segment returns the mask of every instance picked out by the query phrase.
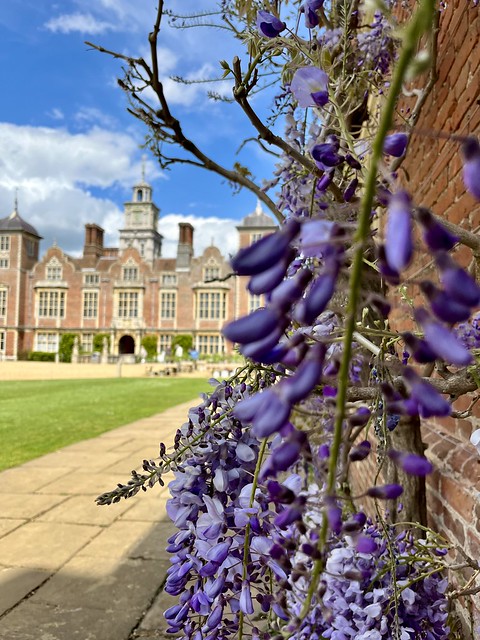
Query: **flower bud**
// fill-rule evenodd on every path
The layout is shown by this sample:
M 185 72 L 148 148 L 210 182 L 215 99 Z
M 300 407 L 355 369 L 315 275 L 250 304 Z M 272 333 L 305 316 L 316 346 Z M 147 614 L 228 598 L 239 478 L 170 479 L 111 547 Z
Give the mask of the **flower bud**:
M 403 492 L 403 488 L 397 484 L 386 484 L 388 485 L 383 485 L 371 487 L 367 490 L 366 495 L 373 498 L 380 499 L 389 500 L 398 498 Z
M 278 312 L 268 309 L 257 309 L 248 315 L 227 324 L 223 329 L 223 333 L 226 338 L 232 342 L 243 344 L 250 343 L 260 340 L 266 337 L 281 323 Z M 283 320 L 282 324 L 286 324 Z
M 395 133 L 385 137 L 383 148 L 384 153 L 395 157 L 399 157 L 403 156 L 406 150 L 407 145 L 408 141 L 408 136 L 404 133 Z
M 426 457 L 410 453 L 393 450 L 388 451 L 389 458 L 407 474 L 417 476 L 424 476 L 430 474 L 433 470 L 433 465 L 428 461 Z
M 352 462 L 361 461 L 365 459 L 370 453 L 371 449 L 371 445 L 369 441 L 364 441 L 352 448 L 349 453 L 349 458 Z
M 400 272 L 407 267 L 411 259 L 413 250 L 411 211 L 411 197 L 404 191 L 400 191 L 394 194 L 390 200 L 388 207 L 388 216 L 385 235 L 385 254 L 388 265 L 396 272 Z

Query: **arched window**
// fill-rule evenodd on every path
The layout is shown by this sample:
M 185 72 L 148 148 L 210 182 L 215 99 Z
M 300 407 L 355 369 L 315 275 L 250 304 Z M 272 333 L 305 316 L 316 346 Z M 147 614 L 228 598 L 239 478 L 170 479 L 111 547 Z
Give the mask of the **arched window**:
M 137 189 L 137 195 L 136 200 L 139 202 L 143 201 L 143 190 L 141 189 Z

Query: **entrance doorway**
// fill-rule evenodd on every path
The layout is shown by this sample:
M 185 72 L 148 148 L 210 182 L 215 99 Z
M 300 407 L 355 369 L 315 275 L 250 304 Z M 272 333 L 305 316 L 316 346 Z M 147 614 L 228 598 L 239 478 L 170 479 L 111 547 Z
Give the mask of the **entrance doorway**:
M 130 354 L 135 354 L 135 342 L 132 336 L 128 335 L 123 335 L 119 342 L 119 355 Z

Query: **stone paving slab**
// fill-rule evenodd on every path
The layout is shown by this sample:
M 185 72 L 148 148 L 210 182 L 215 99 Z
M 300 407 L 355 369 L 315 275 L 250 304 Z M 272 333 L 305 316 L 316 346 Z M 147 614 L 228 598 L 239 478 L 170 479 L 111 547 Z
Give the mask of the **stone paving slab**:
M 39 468 L 34 473 L 29 469 L 24 468 L 24 466 L 9 469 L 1 473 L 0 494 L 5 493 L 25 493 L 29 494 L 34 493 L 39 489 L 57 479 L 66 476 L 71 470 L 67 467 L 57 467 Z
M 114 488 L 119 481 L 118 475 L 112 474 L 92 473 L 74 470 L 74 473 L 70 474 L 68 478 L 61 478 L 39 489 L 39 494 L 53 494 L 74 495 L 91 494 L 95 493 L 97 496 L 105 491 Z
M 142 617 L 143 609 L 118 611 L 114 606 L 107 609 L 96 608 L 68 607 L 60 605 L 47 605 L 43 603 L 35 604 L 26 599 L 0 621 L 0 640 L 127 640 L 139 617 Z
M 100 527 L 73 524 L 38 522 L 28 522 L 23 526 L 0 539 L 0 557 L 2 564 L 12 567 L 24 567 L 56 570 L 60 567 L 101 531 Z
M 48 522 L 61 522 L 65 523 L 95 525 L 103 527 L 107 526 L 117 519 L 127 511 L 134 508 L 134 500 L 124 500 L 118 503 L 103 508 L 98 506 L 95 501 L 97 494 L 86 495 L 82 494 L 67 497 L 62 503 L 48 510 L 37 517 L 37 521 Z
M 169 565 L 168 561 L 123 559 L 120 563 L 117 558 L 94 557 L 76 556 L 49 580 L 45 586 L 32 596 L 31 602 L 35 604 L 41 603 L 66 607 L 80 607 L 86 609 L 93 609 L 142 610 L 152 600 L 158 588 L 158 573 L 165 574 Z
M 90 452 L 93 445 L 96 451 L 108 451 L 112 450 L 116 447 L 128 442 L 129 438 L 125 435 L 114 434 L 108 438 L 98 437 L 85 440 L 79 442 L 68 446 L 63 449 L 64 452 L 74 453 L 79 452 Z
M 135 637 L 154 638 L 164 637 L 163 613 L 166 596 L 161 591 L 169 562 L 165 547 L 173 528 L 164 511 L 169 490 L 158 485 L 130 499 L 108 506 L 97 506 L 95 497 L 114 488 L 118 482 L 127 482 L 132 468 L 140 468 L 143 459 L 157 456 L 159 442 L 171 443 L 177 428 L 185 421 L 188 408 L 194 405 L 193 401 L 166 411 L 159 415 L 124 426 L 93 439 L 72 445 L 0 474 L 0 640 L 131 640 Z M 166 483 L 174 476 L 167 474 Z
M 44 582 L 52 575 L 51 571 L 21 568 L 15 567 L 4 567 L 0 569 L 0 616 L 9 609 L 13 607 L 26 596 Z M 0 627 L 0 638 L 2 632 Z
M 10 532 L 28 521 L 24 519 L 20 519 L 0 518 L 0 538 Z
M 131 558 L 142 557 L 148 559 L 164 559 L 166 555 L 165 550 L 167 537 L 171 534 L 171 525 L 167 524 L 163 526 L 146 521 L 116 521 L 106 528 L 93 540 L 79 551 L 78 556 L 91 556 L 99 558 L 116 558 L 127 557 Z
M 0 494 L 0 512 L 4 518 L 22 519 L 26 518 L 30 519 L 42 513 L 63 501 L 65 499 L 63 495 L 59 495 L 55 492 L 51 492 L 55 495 L 26 494 L 10 493 Z

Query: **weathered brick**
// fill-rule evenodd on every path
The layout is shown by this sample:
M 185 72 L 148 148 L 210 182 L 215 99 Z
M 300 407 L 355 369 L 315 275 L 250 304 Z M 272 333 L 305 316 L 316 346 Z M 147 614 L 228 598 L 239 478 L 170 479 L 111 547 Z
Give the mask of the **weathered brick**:
M 459 518 L 455 516 L 449 508 L 445 508 L 443 511 L 443 518 L 444 528 L 443 535 L 451 542 L 457 543 L 462 546 L 465 544 L 465 529 L 463 524 Z
M 466 489 L 464 481 L 461 483 L 453 478 L 443 475 L 440 482 L 442 496 L 449 505 L 468 522 L 470 522 L 472 518 L 473 508 L 475 503 L 473 499 Z

